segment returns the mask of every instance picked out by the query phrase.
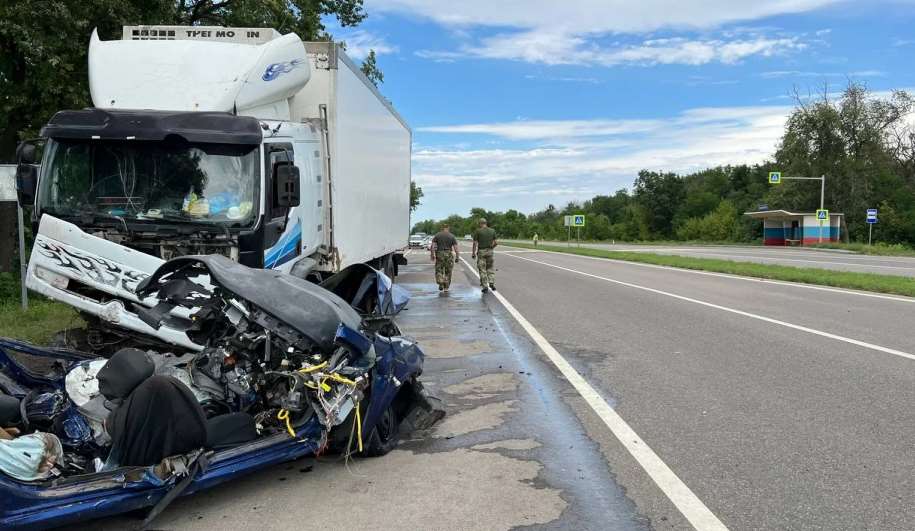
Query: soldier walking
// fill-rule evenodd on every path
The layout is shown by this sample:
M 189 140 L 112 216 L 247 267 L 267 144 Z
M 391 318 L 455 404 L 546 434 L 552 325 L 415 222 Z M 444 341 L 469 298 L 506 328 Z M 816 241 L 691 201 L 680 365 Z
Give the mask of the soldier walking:
M 472 258 L 477 258 L 477 268 L 479 273 L 482 292 L 485 293 L 491 289 L 496 290 L 494 283 L 495 278 L 493 254 L 493 250 L 497 245 L 496 233 L 492 228 L 488 227 L 486 219 L 480 219 L 479 224 L 479 228 L 474 232 L 473 241 Z
M 454 263 L 459 257 L 458 241 L 450 232 L 449 224 L 444 224 L 439 232 L 433 237 L 431 249 L 431 258 L 435 267 L 435 280 L 438 285 L 439 291 L 445 292 L 449 291 Z

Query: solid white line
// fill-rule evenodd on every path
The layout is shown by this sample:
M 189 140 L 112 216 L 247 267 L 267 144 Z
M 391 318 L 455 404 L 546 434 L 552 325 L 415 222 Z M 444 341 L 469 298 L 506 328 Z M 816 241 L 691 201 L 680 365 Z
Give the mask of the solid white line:
M 584 272 L 512 254 L 507 256 L 543 265 L 588 277 L 681 300 L 777 325 L 851 344 L 865 348 L 909 359 L 915 360 L 915 355 L 902 351 L 831 333 L 787 322 L 692 298 L 657 289 Z
M 809 289 L 836 293 L 909 303 L 915 303 L 915 298 L 887 295 L 877 293 L 858 291 L 794 282 L 773 280 L 722 273 L 682 268 L 622 260 L 611 258 L 589 256 L 546 250 L 538 250 L 537 252 L 601 261 L 633 266 L 658 269 L 700 275 L 717 277 L 743 281 L 780 285 L 795 288 Z
M 645 442 L 607 403 L 600 395 L 508 300 L 500 292 L 492 292 L 495 296 L 574 388 L 640 465 L 695 529 L 702 531 L 727 531 L 726 527 L 691 490 L 661 459 Z M 480 276 L 465 259 L 460 259 L 476 277 Z

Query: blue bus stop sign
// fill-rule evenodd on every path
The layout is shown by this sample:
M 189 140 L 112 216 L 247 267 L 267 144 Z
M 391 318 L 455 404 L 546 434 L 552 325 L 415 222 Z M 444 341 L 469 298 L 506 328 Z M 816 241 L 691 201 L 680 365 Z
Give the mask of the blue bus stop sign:
M 874 224 L 878 222 L 877 218 L 878 210 L 876 209 L 867 209 L 866 222 L 869 224 Z

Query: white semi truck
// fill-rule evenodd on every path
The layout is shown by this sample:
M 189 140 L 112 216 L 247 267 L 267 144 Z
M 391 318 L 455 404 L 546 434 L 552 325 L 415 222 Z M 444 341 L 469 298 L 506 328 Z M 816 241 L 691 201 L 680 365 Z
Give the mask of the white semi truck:
M 336 43 L 302 41 L 294 34 L 281 35 L 272 29 L 207 27 L 125 26 L 122 40 L 101 41 L 94 31 L 89 47 L 89 77 L 93 109 L 59 111 L 42 130 L 40 162 L 35 144 L 20 145 L 17 181 L 20 203 L 34 203 L 35 242 L 27 276 L 28 288 L 70 304 L 109 323 L 144 332 L 150 331 L 129 309 L 130 303 L 142 303 L 132 291 L 136 284 L 169 258 L 182 255 L 220 253 L 251 267 L 269 268 L 316 280 L 354 264 L 367 263 L 394 275 L 409 234 L 411 131 L 401 117 Z

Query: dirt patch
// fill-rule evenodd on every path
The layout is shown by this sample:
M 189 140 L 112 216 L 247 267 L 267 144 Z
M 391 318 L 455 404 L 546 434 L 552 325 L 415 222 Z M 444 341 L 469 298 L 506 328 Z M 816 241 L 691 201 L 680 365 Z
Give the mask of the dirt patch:
M 452 385 L 444 388 L 444 391 L 453 395 L 475 395 L 475 397 L 480 397 L 497 393 L 516 391 L 519 383 L 516 376 L 511 373 L 490 373 L 469 379 L 457 384 Z
M 517 411 L 516 405 L 519 401 L 511 400 L 487 404 L 448 415 L 435 429 L 434 436 L 439 437 L 452 437 L 478 431 L 496 428 L 505 422 L 505 415 Z
M 318 463 L 311 474 L 290 474 L 279 467 L 228 486 L 177 501 L 154 525 L 164 529 L 222 530 L 246 522 L 257 522 L 257 528 L 268 531 L 300 528 L 313 521 L 316 514 L 335 515 L 325 524 L 332 528 L 401 530 L 485 529 L 490 530 L 507 530 L 515 527 L 550 523 L 559 517 L 568 504 L 560 497 L 560 490 L 535 485 L 542 466 L 539 462 L 507 457 L 498 453 L 459 449 L 454 451 L 430 454 L 415 454 L 409 451 L 396 450 L 381 458 L 360 460 L 347 466 L 339 462 Z M 241 503 L 242 498 L 250 500 L 256 491 L 260 500 L 270 500 L 268 507 L 256 502 Z M 420 479 L 435 475 L 435 488 L 429 488 L 429 482 Z M 96 525 L 93 530 L 108 529 L 108 525 Z M 274 481 L 278 477 L 287 477 L 287 482 Z
M 419 341 L 418 344 L 428 358 L 446 358 L 463 357 L 486 353 L 493 351 L 493 347 L 488 341 L 480 340 L 463 341 L 449 338 L 442 339 L 430 339 Z

